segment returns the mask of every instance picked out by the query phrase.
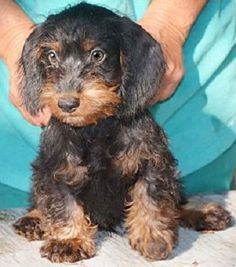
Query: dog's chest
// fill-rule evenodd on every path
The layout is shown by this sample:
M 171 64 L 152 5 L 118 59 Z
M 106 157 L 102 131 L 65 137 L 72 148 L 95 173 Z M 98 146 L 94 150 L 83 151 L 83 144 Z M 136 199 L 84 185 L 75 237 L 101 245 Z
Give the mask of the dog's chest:
M 117 133 L 120 132 L 118 123 L 112 121 L 106 120 L 98 125 L 87 127 L 78 128 L 69 126 L 61 123 L 54 119 L 49 126 L 45 130 L 42 136 L 39 159 L 42 165 L 47 167 L 49 171 L 53 171 L 53 176 L 59 181 L 63 181 L 67 184 L 73 186 L 77 185 L 82 186 L 89 180 L 95 180 L 99 177 L 114 176 L 121 176 L 113 174 L 118 172 L 117 164 L 113 164 L 114 159 L 121 149 L 120 141 Z
M 124 147 L 121 142 L 120 137 L 116 132 L 107 130 L 101 133 L 100 131 L 90 133 L 86 132 L 80 133 L 80 142 L 70 144 L 71 148 L 68 149 L 67 161 L 69 162 L 69 165 L 74 164 L 75 169 L 77 169 L 77 175 L 70 178 L 71 180 L 66 182 L 71 184 L 70 188 L 75 196 L 84 203 L 85 210 L 90 216 L 92 221 L 98 224 L 102 227 L 106 228 L 116 224 L 121 219 L 124 208 L 124 202 L 129 188 L 133 182 L 133 179 L 127 175 L 126 170 L 123 169 L 127 164 L 121 155 L 123 155 Z M 118 134 L 121 131 L 116 128 Z

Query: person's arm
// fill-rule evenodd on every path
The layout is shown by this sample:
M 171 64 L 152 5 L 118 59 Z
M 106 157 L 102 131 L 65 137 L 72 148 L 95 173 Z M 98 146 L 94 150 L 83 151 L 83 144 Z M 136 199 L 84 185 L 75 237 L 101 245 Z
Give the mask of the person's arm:
M 0 58 L 2 58 L 7 65 L 9 70 L 10 78 L 10 98 L 12 102 L 29 122 L 35 125 L 45 125 L 48 121 L 50 114 L 47 112 L 39 113 L 36 117 L 32 117 L 25 109 L 21 102 L 18 89 L 19 78 L 17 74 L 17 67 L 18 61 L 22 52 L 23 46 L 25 41 L 33 29 L 33 22 L 29 18 L 18 5 L 14 1 L 10 0 L 0 0 Z
M 153 103 L 169 98 L 174 92 L 184 74 L 182 51 L 183 44 L 188 36 L 190 29 L 202 9 L 207 2 L 207 0 L 152 0 L 143 18 L 138 23 L 155 38 L 161 45 L 164 55 L 167 67 L 166 72 L 163 78 L 158 94 L 154 100 L 153 98 Z

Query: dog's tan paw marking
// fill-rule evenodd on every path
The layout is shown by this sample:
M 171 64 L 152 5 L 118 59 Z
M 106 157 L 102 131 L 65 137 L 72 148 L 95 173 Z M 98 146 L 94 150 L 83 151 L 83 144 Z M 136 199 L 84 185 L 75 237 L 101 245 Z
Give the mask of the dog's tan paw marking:
M 231 216 L 229 212 L 219 205 L 215 204 L 209 204 L 203 211 L 202 219 L 201 217 L 199 220 L 199 228 L 202 228 L 202 230 L 207 231 L 216 231 L 223 230 L 230 226 L 232 222 L 232 220 Z
M 26 216 L 17 220 L 13 225 L 15 232 L 20 235 L 23 236 L 30 241 L 43 239 L 44 232 L 41 228 L 41 219 L 36 217 L 32 217 Z
M 144 236 L 140 236 L 140 237 L 131 235 L 129 238 L 129 242 L 132 248 L 140 252 L 140 254 L 149 260 L 159 260 L 167 258 L 171 253 L 176 242 L 177 238 L 175 234 L 172 231 L 164 230 L 163 231 L 149 232 L 149 234 Z
M 88 242 L 79 240 L 77 239 L 72 239 L 68 240 L 51 240 L 46 242 L 41 248 L 40 253 L 41 251 L 41 256 L 44 257 L 48 258 L 50 261 L 55 262 L 75 262 L 83 259 L 87 259 L 93 257 L 95 254 L 95 246 L 93 242 L 93 241 Z

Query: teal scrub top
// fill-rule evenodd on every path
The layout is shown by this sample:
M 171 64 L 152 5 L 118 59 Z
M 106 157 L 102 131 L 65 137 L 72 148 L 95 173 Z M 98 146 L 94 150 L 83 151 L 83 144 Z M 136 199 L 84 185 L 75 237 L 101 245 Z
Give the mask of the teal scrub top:
M 236 134 L 236 22 L 236 0 L 210 0 L 196 21 L 184 46 L 184 55 L 185 76 L 173 97 L 167 101 L 152 107 L 151 112 L 156 121 L 162 125 L 169 137 L 171 149 L 178 161 L 182 180 L 187 193 L 206 192 L 213 192 L 229 190 L 236 165 L 236 144 L 235 140 Z M 0 62 L 0 182 L 26 191 L 30 191 L 30 179 L 31 173 L 30 164 L 36 156 L 40 133 L 40 129 L 31 125 L 25 121 L 8 100 L 8 73 L 5 65 Z M 18 0 L 17 2 L 32 19 L 36 23 L 40 23 L 45 20 L 48 15 L 60 11 L 69 4 L 72 5 L 81 1 L 53 0 L 49 1 L 35 0 Z M 90 0 L 89 3 L 98 4 L 108 8 L 119 14 L 128 16 L 135 21 L 142 17 L 149 3 L 149 0 Z

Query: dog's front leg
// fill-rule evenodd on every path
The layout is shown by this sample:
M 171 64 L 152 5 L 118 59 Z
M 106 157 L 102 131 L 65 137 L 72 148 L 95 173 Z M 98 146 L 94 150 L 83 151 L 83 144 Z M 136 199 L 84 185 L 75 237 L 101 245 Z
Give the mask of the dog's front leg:
M 46 257 L 53 262 L 74 262 L 83 259 L 89 258 L 95 255 L 95 247 L 94 236 L 96 231 L 96 227 L 91 224 L 89 217 L 85 215 L 84 210 L 81 204 L 76 201 L 70 194 L 66 194 L 60 199 L 52 199 L 51 203 L 48 202 L 47 219 L 47 230 L 45 236 L 45 242 L 41 249 L 41 256 Z
M 168 177 L 166 172 L 156 167 L 150 162 L 146 167 L 146 171 L 140 177 L 134 186 L 131 191 L 131 201 L 128 206 L 127 211 L 126 223 L 128 234 L 129 242 L 132 248 L 139 251 L 145 258 L 152 260 L 159 260 L 168 257 L 177 241 L 178 237 L 178 228 L 179 224 L 178 219 L 178 210 L 177 206 L 178 198 L 178 186 L 173 177 Z M 171 182 L 167 180 L 171 178 Z
M 96 232 L 96 227 L 92 225 L 88 216 L 84 212 L 82 204 L 71 195 L 67 185 L 59 181 L 53 181 L 49 179 L 45 179 L 40 175 L 35 173 L 34 176 L 33 199 L 34 203 L 34 209 L 23 217 L 18 220 L 14 225 L 16 232 L 30 240 L 44 239 L 45 241 L 41 249 L 41 255 L 47 258 L 53 262 L 73 262 L 94 256 L 95 252 L 95 247 L 94 236 Z

